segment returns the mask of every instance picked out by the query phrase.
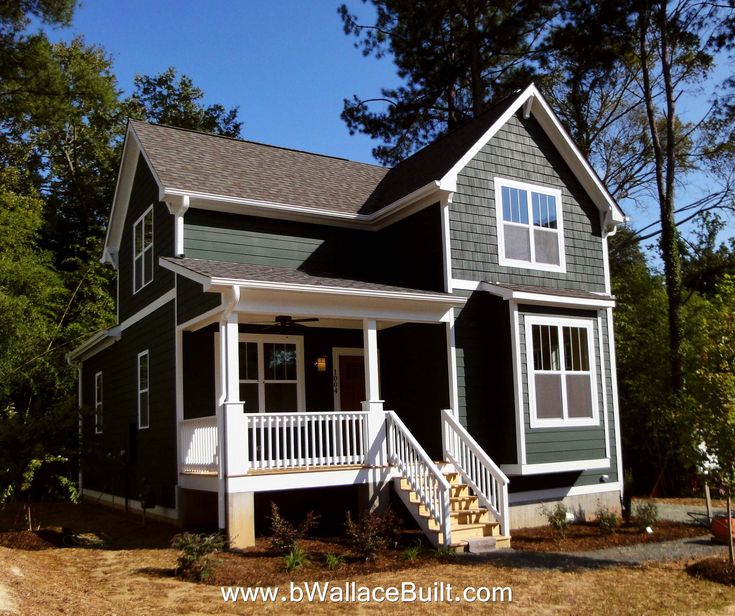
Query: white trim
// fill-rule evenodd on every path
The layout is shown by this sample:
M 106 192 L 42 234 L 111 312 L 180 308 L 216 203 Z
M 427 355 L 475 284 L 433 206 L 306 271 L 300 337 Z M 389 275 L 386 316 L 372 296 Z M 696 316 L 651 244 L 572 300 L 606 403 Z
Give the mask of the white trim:
M 516 450 L 522 465 L 526 463 L 525 421 L 524 414 L 524 408 L 522 396 L 523 388 L 521 351 L 520 342 L 520 331 L 518 305 L 513 299 L 509 303 L 509 308 L 511 315 L 510 323 L 511 333 L 511 342 L 514 389 L 515 418 L 516 422 Z
M 306 410 L 305 399 L 304 336 L 295 335 L 261 334 L 239 333 L 238 342 L 249 342 L 258 344 L 258 381 L 259 413 L 266 413 L 265 402 L 265 389 L 268 384 L 279 383 L 293 383 L 293 380 L 279 381 L 265 379 L 264 352 L 263 344 L 276 343 L 294 344 L 296 348 L 296 374 L 297 406 L 296 411 L 302 412 Z M 238 374 L 238 383 L 241 382 Z
M 609 346 L 610 372 L 612 383 L 612 398 L 616 446 L 616 460 L 618 477 L 622 478 L 624 474 L 623 470 L 619 405 L 617 378 L 616 357 L 616 351 L 614 335 L 613 316 L 613 312 L 611 308 L 607 308 L 607 315 L 608 341 Z
M 184 256 L 184 251 L 185 227 L 184 222 L 184 216 L 190 205 L 188 194 L 177 198 L 167 198 L 166 205 L 169 213 L 174 216 L 174 256 Z
M 620 491 L 621 487 L 620 482 L 611 482 L 609 483 L 602 483 L 585 486 L 573 486 L 570 488 L 556 488 L 513 493 L 509 494 L 509 501 L 511 505 L 517 505 L 535 501 L 548 500 L 570 496 L 577 496 L 581 495 Z
M 184 419 L 184 394 L 183 387 L 184 379 L 183 356 L 183 331 L 176 328 L 178 317 L 178 301 L 174 303 L 175 349 L 175 386 L 176 408 L 176 451 L 181 453 L 181 423 Z M 181 473 L 182 456 L 177 452 L 177 473 Z M 175 291 L 176 289 L 176 283 L 177 277 L 175 277 Z
M 125 496 L 117 496 L 86 488 L 82 492 L 83 498 L 87 498 L 106 505 L 121 509 L 125 507 Z M 178 508 L 168 508 L 157 505 L 152 508 L 146 510 L 146 515 L 151 515 L 178 521 Z M 143 509 L 139 500 L 127 498 L 128 507 L 142 513 Z
M 529 408 L 530 429 L 557 427 L 586 427 L 599 425 L 599 395 L 597 387 L 597 379 L 593 323 L 591 319 L 535 315 L 537 314 L 524 314 L 526 353 L 526 367 Z M 558 328 L 559 335 L 558 339 L 560 368 L 554 371 L 559 373 L 561 386 L 563 419 L 551 419 L 537 418 L 536 413 L 535 370 L 533 366 L 533 346 L 532 329 L 533 325 L 540 325 Z M 566 381 L 565 377 L 568 373 L 565 363 L 565 354 L 563 332 L 564 327 L 581 328 L 587 330 L 587 345 L 589 364 L 589 370 L 583 373 L 589 372 L 591 395 L 592 417 L 568 418 L 568 402 L 566 392 Z
M 104 399 L 103 401 L 104 392 L 103 371 L 97 371 L 94 376 L 94 430 L 95 434 L 103 434 L 104 418 Z
M 604 425 L 605 443 L 605 452 L 606 458 L 611 458 L 610 435 L 609 428 L 607 390 L 607 382 L 605 370 L 605 349 L 603 345 L 602 328 L 602 319 L 598 313 L 597 322 L 598 347 L 600 351 L 600 364 L 599 369 L 602 398 L 602 412 Z
M 449 197 L 440 203 L 439 207 L 440 211 L 442 234 L 443 270 L 444 268 L 444 289 L 446 293 L 452 293 L 452 268 L 451 245 L 451 238 L 449 212 L 449 205 L 452 199 Z
M 143 308 L 131 316 L 114 328 L 116 330 L 122 332 L 150 315 L 176 298 L 176 288 L 171 289 L 148 304 Z
M 75 362 L 80 363 L 109 347 L 120 339 L 118 328 L 110 328 L 112 329 L 98 331 L 75 349 L 66 354 L 67 362 L 73 365 Z
M 458 374 L 457 365 L 456 343 L 455 328 L 455 317 L 452 310 L 449 321 L 445 323 L 445 328 L 447 351 L 447 359 L 450 394 L 450 405 L 455 417 L 459 412 Z
M 453 291 L 458 290 L 462 290 L 475 291 L 479 289 L 484 283 L 481 281 L 477 281 L 461 279 L 452 278 L 450 285 Z
M 513 464 L 501 465 L 501 469 L 508 475 L 532 475 L 579 471 L 610 468 L 610 458 L 603 459 L 581 460 L 550 463 L 530 464 Z
M 526 182 L 522 182 L 495 176 L 493 180 L 495 203 L 495 213 L 498 247 L 498 258 L 500 266 L 562 273 L 566 272 L 562 193 L 559 189 Z M 525 191 L 527 196 L 527 211 L 528 223 L 516 223 L 505 221 L 503 215 L 502 190 L 505 187 Z M 529 261 L 507 258 L 505 254 L 504 225 L 514 226 L 528 230 L 530 257 Z M 532 193 L 540 194 L 554 197 L 557 220 L 557 229 L 551 229 L 536 227 L 533 222 Z M 538 262 L 535 257 L 535 236 L 538 228 L 543 233 L 555 232 L 557 236 L 557 244 L 559 255 L 559 265 Z
M 151 204 L 135 221 L 132 226 L 132 243 L 133 293 L 133 296 L 150 284 L 155 278 L 155 237 L 154 233 L 155 219 L 153 204 Z M 142 230 L 142 251 L 139 253 L 136 252 L 137 227 L 141 222 Z M 143 279 L 143 283 L 139 288 L 137 285 L 136 267 L 139 257 L 142 261 L 142 265 L 141 270 Z M 150 213 L 151 241 L 149 245 L 145 245 L 146 229 L 146 219 Z M 151 262 L 151 278 L 146 281 L 146 261 L 149 254 Z
M 332 347 L 333 395 L 333 411 L 341 411 L 341 386 L 339 376 L 339 358 L 343 356 L 360 356 L 364 358 L 364 349 L 359 347 Z
M 608 296 L 612 295 L 610 271 L 609 256 L 608 235 L 604 233 L 601 241 L 602 245 L 603 263 L 604 282 L 605 292 Z
M 137 424 L 139 430 L 150 428 L 150 357 L 149 350 L 147 349 L 137 354 L 136 371 L 137 410 Z M 141 394 L 146 392 L 147 414 L 147 422 L 144 426 L 141 420 Z M 146 381 L 147 386 L 145 389 L 141 389 L 141 358 L 146 355 Z
M 225 308 L 223 303 L 218 306 L 195 317 L 177 326 L 177 330 L 195 331 L 213 323 L 219 321 L 219 317 Z

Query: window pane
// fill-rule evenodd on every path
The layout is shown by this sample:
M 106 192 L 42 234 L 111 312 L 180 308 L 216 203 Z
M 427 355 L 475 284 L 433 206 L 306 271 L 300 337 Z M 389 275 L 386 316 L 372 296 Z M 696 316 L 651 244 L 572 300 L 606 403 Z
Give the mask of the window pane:
M 149 425 L 149 396 L 147 391 L 139 393 L 139 409 L 140 427 L 145 427 Z
M 530 261 L 530 247 L 529 228 L 515 227 L 508 225 L 504 225 L 504 242 L 505 258 L 510 259 L 526 261 Z
M 558 330 L 557 326 L 541 325 L 532 325 L 534 370 L 541 371 L 560 370 Z
M 98 374 L 96 377 L 95 403 L 97 404 L 101 403 L 103 398 L 102 395 L 102 389 L 103 385 L 102 378 L 102 374 Z
M 565 367 L 567 371 L 589 371 L 589 361 L 588 334 L 586 328 L 570 327 L 563 327 L 565 362 Z
M 556 201 L 554 196 L 537 193 L 532 193 L 533 213 L 533 224 L 539 227 L 553 229 L 557 229 L 557 222 Z
M 289 383 L 280 384 L 280 383 L 271 384 L 267 383 L 265 386 L 265 401 L 266 411 L 271 412 L 285 412 L 297 410 L 297 385 Z
M 503 217 L 504 221 L 528 224 L 528 213 L 527 194 L 525 190 L 521 190 L 504 186 L 500 189 L 503 202 Z
M 135 259 L 135 291 L 139 290 L 143 285 L 143 256 L 141 255 Z
M 153 240 L 153 211 L 151 210 L 145 217 L 143 220 L 144 224 L 144 248 L 152 244 Z
M 568 417 L 573 418 L 589 418 L 593 416 L 592 407 L 591 378 L 589 375 L 581 374 L 567 374 L 566 381 L 568 410 Z
M 543 419 L 561 419 L 563 416 L 562 405 L 561 382 L 561 376 L 553 374 L 535 374 L 536 417 Z
M 153 271 L 154 259 L 153 250 L 154 249 L 150 248 L 145 251 L 143 256 L 145 271 L 145 276 L 143 280 L 143 284 L 149 283 L 153 278 Z
M 240 398 L 244 403 L 244 412 L 249 413 L 259 412 L 260 410 L 259 406 L 258 385 L 257 383 L 240 383 Z
M 558 231 L 547 231 L 536 228 L 534 231 L 534 240 L 535 256 L 536 262 L 557 265 L 559 264 Z
M 139 390 L 148 389 L 148 355 L 147 354 L 139 356 Z
M 509 188 L 505 186 L 501 188 L 501 193 L 503 213 L 503 220 L 507 221 L 511 221 L 510 199 L 510 195 Z
M 143 219 L 135 225 L 134 230 L 134 247 L 135 255 L 139 255 L 143 249 Z
M 239 380 L 258 380 L 258 363 L 257 343 L 251 342 L 241 342 L 239 345 Z
M 296 344 L 284 344 L 266 343 L 264 346 L 265 378 L 268 380 L 296 380 Z

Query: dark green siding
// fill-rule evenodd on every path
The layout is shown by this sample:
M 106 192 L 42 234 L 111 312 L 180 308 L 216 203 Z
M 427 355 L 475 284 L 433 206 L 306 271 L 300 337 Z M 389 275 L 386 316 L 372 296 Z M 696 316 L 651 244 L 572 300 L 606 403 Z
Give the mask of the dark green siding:
M 449 209 L 453 278 L 513 283 L 604 292 L 604 267 L 599 213 L 548 138 L 534 119 L 524 120 L 514 116 L 506 124 L 459 174 L 457 190 Z M 562 197 L 566 273 L 551 272 L 500 266 L 498 260 L 497 234 L 493 177 L 496 176 L 561 189 Z
M 158 190 L 157 185 L 142 155 L 138 161 L 119 251 L 118 281 L 119 287 L 119 318 L 121 322 L 138 312 L 165 292 L 174 288 L 174 274 L 158 265 L 158 258 L 164 256 L 172 256 L 174 252 L 174 217 L 170 215 L 165 205 L 158 201 Z M 154 274 L 152 282 L 134 294 L 133 289 L 133 226 L 135 221 L 153 204 L 154 230 Z
M 139 499 L 144 480 L 150 486 L 155 504 L 174 508 L 177 476 L 174 338 L 174 302 L 172 301 L 142 320 L 123 331 L 120 341 L 83 363 L 83 403 L 91 408 L 94 401 L 94 374 L 101 369 L 103 373 L 104 432 L 100 435 L 93 434 L 93 418 L 86 419 L 84 429 L 84 443 L 89 452 L 83 464 L 85 487 L 123 497 L 127 493 L 130 498 Z M 139 430 L 137 426 L 137 354 L 147 349 L 149 353 L 150 405 L 150 428 Z
M 185 216 L 185 253 L 187 257 L 242 263 L 295 268 L 313 274 L 323 274 L 430 290 L 443 290 L 443 269 L 440 213 L 437 206 L 431 206 L 378 232 L 362 231 L 319 225 L 190 209 Z
M 217 307 L 221 304 L 221 295 L 218 293 L 203 292 L 202 285 L 182 276 L 178 275 L 176 277 L 177 301 L 177 320 L 178 324 L 184 323 L 204 313 Z
M 183 387 L 184 419 L 189 419 L 210 416 L 216 414 L 215 373 L 214 333 L 219 329 L 215 324 L 194 332 L 183 332 L 182 339 Z

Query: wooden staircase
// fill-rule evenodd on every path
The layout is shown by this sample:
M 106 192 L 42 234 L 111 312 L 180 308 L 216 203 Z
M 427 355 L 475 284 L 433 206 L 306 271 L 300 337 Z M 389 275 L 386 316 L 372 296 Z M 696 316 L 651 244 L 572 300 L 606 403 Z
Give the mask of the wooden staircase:
M 493 549 L 510 548 L 510 537 L 501 535 L 500 524 L 488 509 L 480 505 L 478 497 L 472 491 L 469 486 L 463 483 L 458 472 L 442 472 L 450 487 L 451 544 L 446 546 L 439 524 L 432 517 L 406 479 L 398 476 L 394 481 L 395 492 L 415 519 L 434 546 L 445 546 L 457 552 L 486 552 Z

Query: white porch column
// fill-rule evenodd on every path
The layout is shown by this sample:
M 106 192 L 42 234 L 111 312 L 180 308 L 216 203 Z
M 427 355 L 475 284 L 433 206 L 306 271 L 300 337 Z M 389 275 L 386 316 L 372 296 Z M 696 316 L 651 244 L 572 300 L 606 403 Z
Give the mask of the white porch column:
M 375 319 L 366 319 L 363 319 L 363 334 L 366 400 L 362 402 L 363 410 L 369 411 L 373 410 L 382 411 L 384 401 L 380 399 L 378 356 L 377 335 L 377 323 Z
M 226 321 L 220 322 L 220 339 L 222 343 L 222 360 L 224 393 L 222 425 L 224 438 L 221 440 L 223 448 L 225 476 L 229 477 L 246 474 L 247 469 L 246 440 L 246 429 L 243 403 L 240 399 L 239 388 L 239 336 L 237 314 L 233 313 L 228 316 Z

